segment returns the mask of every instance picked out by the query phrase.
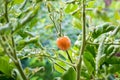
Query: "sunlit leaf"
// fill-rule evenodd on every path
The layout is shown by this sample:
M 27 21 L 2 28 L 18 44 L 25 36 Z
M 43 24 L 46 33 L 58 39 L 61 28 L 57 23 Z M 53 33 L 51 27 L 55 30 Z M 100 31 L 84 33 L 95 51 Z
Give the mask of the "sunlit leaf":
M 23 2 L 25 0 L 14 0 L 14 4 L 19 4 Z
M 94 59 L 91 53 L 84 53 L 84 58 L 83 59 L 84 63 L 87 68 L 89 72 L 89 75 L 93 74 L 92 73 L 95 69 L 95 64 Z
M 76 74 L 75 70 L 71 67 L 68 69 L 69 70 L 65 72 L 62 76 L 62 80 L 76 80 Z
M 6 57 L 1 57 L 0 59 L 0 63 L 1 67 L 0 65 L 0 71 L 1 71 L 6 74 L 6 75 L 11 76 L 11 72 L 13 68 L 12 64 L 11 66 L 8 60 L 7 61 Z
M 72 22 L 73 26 L 81 30 L 82 28 L 82 23 L 79 19 L 73 18 Z M 80 24 L 80 22 L 81 22 L 81 23 Z
M 76 4 L 67 4 L 66 9 L 65 7 L 65 12 L 68 13 L 70 13 L 76 10 L 79 6 Z
M 64 63 L 60 61 L 56 61 L 57 63 L 56 65 L 55 63 L 54 66 L 55 70 L 61 73 L 64 73 L 64 69 L 61 68 L 60 66 L 61 66 L 64 68 L 65 68 L 65 70 L 67 65 Z M 60 65 L 59 67 L 58 65 L 57 64 L 59 64 Z

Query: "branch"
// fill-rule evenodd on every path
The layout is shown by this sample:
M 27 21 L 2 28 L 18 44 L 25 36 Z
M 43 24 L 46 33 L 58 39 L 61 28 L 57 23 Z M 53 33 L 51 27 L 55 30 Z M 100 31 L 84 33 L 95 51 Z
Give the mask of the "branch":
M 20 7 L 19 9 L 22 10 L 25 6 L 28 0 L 24 0 L 24 1 Z
M 28 80 L 23 70 L 21 63 L 19 59 L 17 59 L 17 62 L 14 62 L 21 75 L 23 79 L 24 80 Z
M 44 48 L 40 41 L 37 41 L 36 45 L 39 46 L 40 49 L 43 50 L 44 50 Z
M 79 59 L 76 67 L 77 71 L 77 80 L 80 80 L 81 70 L 82 62 L 82 58 L 84 51 L 86 43 L 86 32 L 85 25 L 86 21 L 85 23 L 86 19 L 84 18 L 86 18 L 85 9 L 85 0 L 83 0 L 83 22 L 82 35 L 82 45 L 80 51 Z
M 66 50 L 67 55 L 69 60 L 70 60 L 71 63 L 73 63 L 73 62 L 70 56 L 68 51 Z
M 59 36 L 59 32 L 56 24 L 53 16 L 55 15 L 53 14 L 52 16 L 50 13 L 50 18 L 55 27 L 57 33 Z
M 13 54 L 14 58 L 17 60 L 16 48 L 15 42 L 13 36 L 11 36 L 12 40 L 12 42 Z
M 5 0 L 5 16 L 7 23 L 9 22 L 8 15 L 8 9 L 7 4 L 8 6 L 8 0 Z
M 11 36 L 11 39 L 12 39 L 12 47 L 13 47 L 13 51 L 12 52 L 11 51 L 8 51 L 10 49 L 10 47 L 7 48 L 5 45 L 5 44 L 2 43 L 2 38 L 0 37 L 1 43 L 0 44 L 3 46 L 5 52 L 12 60 L 13 61 L 19 71 L 23 79 L 23 80 L 28 80 L 22 68 L 20 61 L 18 59 L 17 55 L 16 55 L 15 43 L 14 42 L 13 36 Z M 5 18 L 7 22 L 6 26 L 0 29 L 1 31 L 5 31 L 7 29 L 11 28 L 11 26 L 9 25 L 9 19 L 8 19 L 8 6 L 7 5 L 8 5 L 8 0 L 5 0 Z M 9 42 L 6 40 L 5 41 L 8 42 L 7 44 L 9 45 Z M 8 50 L 7 49 L 8 49 Z

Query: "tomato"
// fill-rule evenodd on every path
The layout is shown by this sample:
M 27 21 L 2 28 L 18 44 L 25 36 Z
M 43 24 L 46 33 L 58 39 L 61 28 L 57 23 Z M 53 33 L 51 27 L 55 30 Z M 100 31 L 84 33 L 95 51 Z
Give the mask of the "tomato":
M 64 36 L 57 38 L 57 45 L 59 49 L 63 50 L 67 50 L 69 47 L 70 49 L 71 41 L 69 38 L 70 37 Z

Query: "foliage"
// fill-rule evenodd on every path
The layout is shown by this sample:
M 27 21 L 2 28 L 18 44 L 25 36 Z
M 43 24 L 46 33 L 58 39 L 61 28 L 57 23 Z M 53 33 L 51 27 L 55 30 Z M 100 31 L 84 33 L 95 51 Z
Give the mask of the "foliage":
M 25 0 L 0 0 L 0 58 L 0 80 L 27 80 L 27 78 L 31 80 L 77 80 L 77 75 L 83 80 L 97 79 L 104 80 L 109 80 L 120 79 L 120 41 L 119 37 L 120 33 L 120 12 L 119 8 L 120 2 L 119 0 L 85 0 L 85 13 L 84 13 L 82 0 Z M 68 36 L 71 41 L 71 47 L 65 51 L 58 49 L 56 42 L 57 38 L 62 36 Z M 85 19 L 85 31 L 86 29 L 85 38 L 85 48 L 82 54 L 79 53 L 82 47 L 83 42 L 83 28 Z M 78 63 L 79 58 L 81 61 L 80 67 L 81 65 L 79 76 L 76 68 Z

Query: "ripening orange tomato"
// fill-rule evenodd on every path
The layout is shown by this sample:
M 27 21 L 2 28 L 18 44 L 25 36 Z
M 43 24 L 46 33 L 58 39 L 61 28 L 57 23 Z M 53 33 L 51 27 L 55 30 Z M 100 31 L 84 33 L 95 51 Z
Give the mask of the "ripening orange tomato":
M 57 44 L 58 48 L 62 50 L 67 50 L 70 46 L 71 44 L 71 40 L 68 38 L 70 37 L 64 36 L 57 38 Z

